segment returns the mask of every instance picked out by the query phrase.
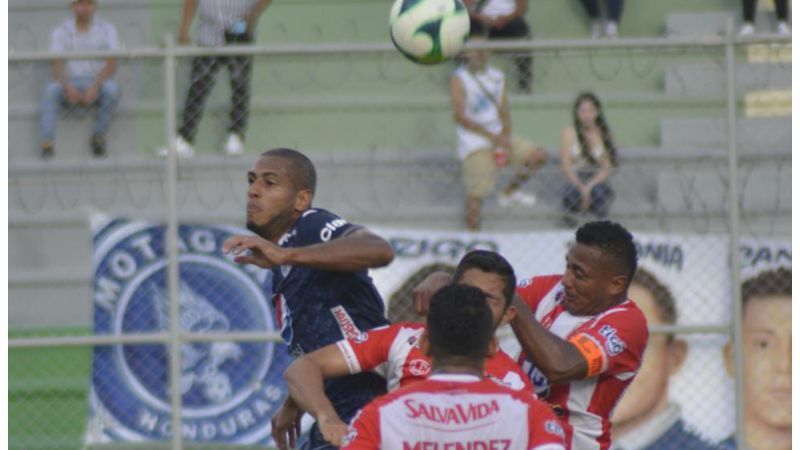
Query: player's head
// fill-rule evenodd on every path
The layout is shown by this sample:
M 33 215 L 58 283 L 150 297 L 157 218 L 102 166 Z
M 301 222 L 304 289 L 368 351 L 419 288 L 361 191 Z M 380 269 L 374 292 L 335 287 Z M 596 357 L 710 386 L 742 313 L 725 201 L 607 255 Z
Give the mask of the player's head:
M 467 49 L 464 53 L 469 69 L 473 71 L 480 71 L 484 69 L 491 53 L 489 50 Z M 484 25 L 479 23 L 474 23 L 470 25 L 469 42 L 480 43 L 486 42 L 488 38 L 488 31 Z
M 616 408 L 612 420 L 615 428 L 623 430 L 629 424 L 633 429 L 643 418 L 652 417 L 649 413 L 667 408 L 669 377 L 679 371 L 687 354 L 687 343 L 671 334 L 650 334 L 648 342 L 641 365 L 633 382 L 626 391 Z M 677 320 L 677 306 L 670 289 L 646 269 L 639 266 L 628 290 L 628 297 L 635 302 L 644 314 L 649 325 L 674 325 Z
M 403 322 L 424 322 L 424 317 L 420 317 L 414 310 L 412 295 L 412 290 L 430 275 L 437 272 L 445 272 L 452 275 L 456 269 L 452 265 L 443 263 L 433 263 L 420 268 L 407 278 L 389 297 L 387 316 L 390 322 L 394 323 Z
M 277 148 L 263 152 L 248 173 L 247 228 L 270 240 L 276 240 L 287 230 L 300 214 L 311 206 L 316 187 L 316 173 L 313 163 L 303 154 L 295 150 L 284 148 Z
M 632 236 L 621 224 L 608 221 L 588 222 L 577 230 L 575 242 L 571 245 L 566 257 L 566 269 L 562 280 L 565 290 L 564 308 L 574 315 L 591 315 L 599 313 L 624 300 L 628 286 L 637 268 L 637 255 Z
M 473 250 L 463 256 L 456 269 L 453 279 L 455 283 L 465 284 L 481 289 L 487 296 L 487 301 L 492 312 L 493 321 L 496 326 L 504 325 L 512 320 L 516 312 L 515 308 L 511 306 L 516 286 L 516 277 L 512 266 L 505 258 L 496 252 L 484 250 Z
M 597 126 L 600 130 L 603 144 L 609 154 L 612 164 L 616 165 L 616 148 L 611 135 L 610 129 L 606 120 L 601 102 L 597 96 L 592 92 L 587 91 L 579 94 L 576 98 L 573 107 L 573 122 L 581 151 L 583 156 L 590 161 L 594 161 L 593 153 L 588 150 L 588 144 L 584 132 L 584 128 L 592 126 Z
M 748 426 L 768 427 L 774 429 L 791 431 L 791 269 L 780 268 L 763 272 L 742 284 L 743 313 L 742 328 L 742 338 L 744 365 L 744 373 L 745 421 Z M 726 347 L 726 363 L 729 373 L 733 374 L 733 349 L 730 343 Z
M 74 0 L 70 2 L 70 8 L 73 12 L 77 21 L 82 22 L 90 21 L 95 13 L 96 7 L 96 2 L 93 0 Z
M 484 358 L 490 353 L 493 342 L 494 327 L 485 294 L 479 288 L 455 283 L 438 290 L 431 299 L 427 319 L 427 328 L 422 340 L 422 348 L 431 358 L 434 369 L 445 366 L 467 366 L 482 370 Z

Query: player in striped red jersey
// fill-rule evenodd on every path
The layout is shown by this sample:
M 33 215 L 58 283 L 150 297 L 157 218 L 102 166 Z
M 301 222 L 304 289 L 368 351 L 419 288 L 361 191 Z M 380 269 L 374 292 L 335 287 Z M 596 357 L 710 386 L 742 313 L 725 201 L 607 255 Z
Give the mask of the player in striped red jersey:
M 648 338 L 647 322 L 642 312 L 627 296 L 627 290 L 637 266 L 636 250 L 630 233 L 621 225 L 607 221 L 590 222 L 577 230 L 576 237 L 566 256 L 566 269 L 563 275 L 535 277 L 520 281 L 515 301 L 519 312 L 511 324 L 524 350 L 519 361 L 530 377 L 540 397 L 552 405 L 565 424 L 566 442 L 574 450 L 604 450 L 610 447 L 610 414 L 639 368 Z
M 354 338 L 343 340 L 308 354 L 297 360 L 287 369 L 285 376 L 293 401 L 316 418 L 324 435 L 333 443 L 339 442 L 345 429 L 344 422 L 335 415 L 322 389 L 324 379 L 371 371 L 386 377 L 388 391 L 427 378 L 431 369 L 430 359 L 420 350 L 419 341 L 425 329 L 424 325 L 413 323 L 399 323 L 390 326 L 373 329 Z M 454 275 L 455 282 L 476 287 L 485 292 L 495 327 L 508 323 L 516 312 L 510 305 L 514 294 L 516 279 L 511 265 L 501 256 L 494 252 L 480 250 L 471 252 L 462 258 Z M 532 392 L 532 384 L 512 358 L 499 349 L 486 361 L 486 376 L 496 382 L 514 389 Z M 273 436 L 279 444 L 285 443 L 287 435 L 291 444 L 296 430 L 283 419 L 280 410 L 273 419 Z
M 513 390 L 483 378 L 485 356 L 496 344 L 492 337 L 496 325 L 490 320 L 484 292 L 470 286 L 454 284 L 442 288 L 433 296 L 425 330 L 420 340 L 422 351 L 431 358 L 434 373 L 427 379 L 399 389 L 371 402 L 356 416 L 344 441 L 343 450 L 437 450 L 458 449 L 491 450 L 564 450 L 564 433 L 559 421 L 546 404 L 535 399 L 533 392 Z

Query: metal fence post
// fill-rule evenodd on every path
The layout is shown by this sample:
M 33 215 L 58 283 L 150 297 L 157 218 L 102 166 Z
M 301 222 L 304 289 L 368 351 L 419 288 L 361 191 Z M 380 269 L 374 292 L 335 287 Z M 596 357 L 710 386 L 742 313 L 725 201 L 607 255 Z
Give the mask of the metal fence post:
M 727 41 L 725 47 L 726 71 L 726 95 L 729 186 L 730 256 L 732 313 L 733 317 L 731 334 L 734 342 L 735 372 L 734 381 L 735 413 L 736 421 L 735 436 L 738 449 L 745 449 L 744 411 L 743 346 L 741 333 L 742 327 L 741 276 L 740 245 L 740 232 L 739 183 L 737 143 L 736 130 L 737 126 L 736 109 L 735 60 L 735 36 L 733 20 L 728 18 L 726 25 Z
M 176 132 L 176 91 L 175 87 L 176 69 L 176 58 L 174 50 L 174 38 L 168 34 L 165 39 L 165 58 L 164 62 L 165 90 L 165 136 L 168 148 L 166 181 L 167 185 L 167 198 L 168 210 L 166 239 L 168 259 L 168 288 L 170 302 L 169 357 L 169 373 L 172 417 L 172 450 L 182 450 L 182 403 L 180 382 L 181 372 L 181 342 L 179 288 L 179 265 L 177 195 L 178 162 L 175 144 Z

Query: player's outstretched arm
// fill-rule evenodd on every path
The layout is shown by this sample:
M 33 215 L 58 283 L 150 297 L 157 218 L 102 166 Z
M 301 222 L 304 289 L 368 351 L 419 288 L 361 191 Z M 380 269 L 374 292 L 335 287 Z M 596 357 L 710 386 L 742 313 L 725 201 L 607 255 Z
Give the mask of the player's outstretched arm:
M 519 296 L 515 295 L 514 304 L 518 313 L 511 322 L 512 328 L 523 350 L 528 357 L 547 378 L 552 383 L 561 383 L 584 379 L 588 373 L 588 364 L 585 358 L 575 345 L 556 336 L 543 327 L 535 318 L 529 307 Z
M 338 446 L 346 431 L 347 426 L 339 417 L 324 391 L 324 379 L 348 375 L 350 371 L 345 358 L 335 343 L 331 344 L 303 356 L 294 361 L 283 374 L 289 389 L 289 394 L 299 408 L 308 412 L 315 418 L 325 439 Z
M 310 267 L 316 269 L 347 272 L 354 272 L 366 269 L 387 266 L 394 258 L 394 253 L 390 244 L 384 239 L 365 228 L 358 228 L 339 238 L 321 243 L 303 247 L 287 248 L 288 258 L 288 264 Z

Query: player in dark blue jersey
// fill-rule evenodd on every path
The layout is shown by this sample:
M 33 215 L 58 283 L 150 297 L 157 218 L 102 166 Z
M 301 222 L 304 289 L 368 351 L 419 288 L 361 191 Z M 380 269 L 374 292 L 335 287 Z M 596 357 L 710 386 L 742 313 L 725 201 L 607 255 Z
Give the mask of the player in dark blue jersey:
M 295 150 L 280 148 L 264 152 L 248 173 L 247 227 L 257 236 L 234 235 L 224 243 L 223 250 L 234 254 L 236 263 L 255 265 L 272 270 L 272 291 L 282 335 L 292 355 L 296 357 L 342 339 L 355 337 L 362 332 L 388 323 L 384 316 L 384 303 L 367 273 L 367 269 L 388 265 L 393 260 L 393 250 L 388 242 L 360 226 L 352 224 L 330 212 L 312 207 L 316 184 L 316 172 L 312 162 L 303 154 Z M 385 392 L 385 380 L 373 374 L 360 374 L 329 380 L 325 386 L 325 391 L 341 417 L 346 421 L 375 396 Z M 288 399 L 273 419 L 273 428 L 285 430 L 287 421 L 298 424 L 303 413 Z M 309 440 L 309 449 L 327 447 L 315 424 Z M 285 446 L 285 434 L 273 433 L 280 446 Z M 295 433 L 289 432 L 290 441 Z

